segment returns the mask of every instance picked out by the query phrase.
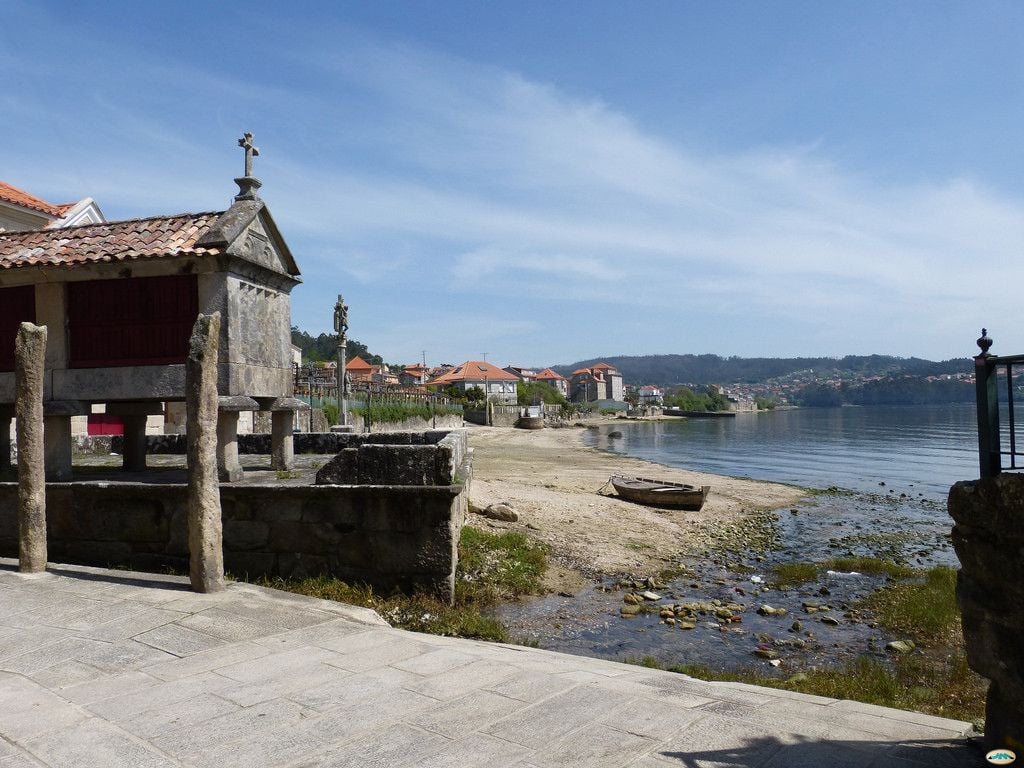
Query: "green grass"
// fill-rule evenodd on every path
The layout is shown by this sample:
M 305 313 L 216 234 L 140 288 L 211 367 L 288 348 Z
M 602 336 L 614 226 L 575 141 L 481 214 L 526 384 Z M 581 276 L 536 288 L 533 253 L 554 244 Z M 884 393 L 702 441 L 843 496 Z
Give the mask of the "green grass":
M 330 576 L 316 576 L 303 579 L 261 578 L 254 581 L 263 586 L 374 609 L 393 626 L 425 633 L 507 642 L 510 637 L 500 621 L 483 613 L 500 600 L 538 592 L 546 563 L 546 550 L 518 533 L 491 534 L 466 526 L 462 531 L 459 548 L 460 560 L 456 576 L 455 601 L 450 605 L 429 594 L 419 592 L 409 595 L 396 592 L 385 595 L 364 584 L 351 584 Z
M 818 563 L 802 562 L 781 563 L 774 568 L 775 581 L 780 584 L 797 585 L 815 580 L 822 574 L 829 570 L 840 572 L 856 572 L 872 575 L 883 575 L 895 578 L 905 578 L 914 574 L 915 570 L 892 561 L 871 557 L 862 556 L 834 558 Z
M 880 624 L 892 630 L 909 634 L 920 644 L 942 642 L 950 631 L 959 627 L 960 616 L 955 597 L 957 570 L 949 567 L 939 566 L 925 572 L 923 578 L 890 586 L 875 593 L 864 601 L 864 605 L 874 611 Z
M 546 548 L 531 541 L 523 534 L 516 532 L 493 534 L 465 525 L 460 538 L 458 571 L 456 577 L 456 601 L 470 602 L 491 605 L 499 600 L 516 598 L 525 595 L 538 593 L 541 588 L 541 580 L 547 565 Z
M 915 652 L 886 658 L 864 655 L 840 667 L 804 669 L 787 678 L 772 677 L 755 668 L 733 671 L 715 670 L 703 665 L 663 666 L 650 657 L 629 661 L 643 666 L 665 669 L 705 680 L 738 682 L 835 698 L 848 699 L 968 721 L 984 720 L 986 681 L 971 670 L 967 664 L 955 595 L 956 569 L 941 566 L 925 571 L 918 571 L 872 594 L 857 606 L 873 612 L 879 625 L 892 634 L 913 640 L 918 648 Z M 844 565 L 843 569 L 870 573 L 861 561 L 857 567 L 849 567 L 849 562 L 839 559 L 830 563 Z M 903 574 L 902 565 L 895 569 L 880 564 L 878 573 Z M 795 564 L 817 568 L 826 564 Z
M 414 417 L 419 417 L 425 420 L 429 420 L 435 416 L 462 414 L 461 409 L 444 406 L 433 406 L 423 403 L 416 404 L 401 402 L 374 403 L 357 412 L 367 418 L 373 423 L 395 423 Z

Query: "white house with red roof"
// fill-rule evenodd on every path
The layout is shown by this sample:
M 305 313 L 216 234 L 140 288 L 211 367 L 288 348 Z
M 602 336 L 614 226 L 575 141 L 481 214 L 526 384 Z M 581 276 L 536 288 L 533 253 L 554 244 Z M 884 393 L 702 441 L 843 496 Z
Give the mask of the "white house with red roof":
M 551 368 L 547 368 L 536 374 L 536 380 L 548 384 L 561 393 L 564 397 L 568 398 L 569 394 L 569 381 Z
M 103 223 L 105 219 L 98 206 L 92 198 L 84 198 L 78 202 L 58 204 L 51 203 L 5 182 L 0 181 L 0 231 L 18 231 L 56 228 L 95 223 Z
M 517 389 L 518 377 L 486 361 L 466 361 L 438 377 L 428 382 L 428 386 L 443 388 L 454 385 L 464 392 L 475 387 L 483 389 L 489 401 L 506 404 L 515 404 L 517 400 Z

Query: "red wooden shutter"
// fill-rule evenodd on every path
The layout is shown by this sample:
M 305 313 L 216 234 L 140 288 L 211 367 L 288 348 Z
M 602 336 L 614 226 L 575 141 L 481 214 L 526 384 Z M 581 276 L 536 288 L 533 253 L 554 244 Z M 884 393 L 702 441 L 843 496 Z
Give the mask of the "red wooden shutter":
M 16 287 L 0 288 L 0 371 L 8 372 L 14 370 L 15 366 L 14 348 L 17 331 L 21 322 L 35 322 L 35 290 L 33 285 Z
M 193 274 L 150 278 L 133 278 L 75 282 L 68 284 L 68 320 L 70 368 L 81 368 L 176 364 L 185 362 L 192 328 L 198 313 L 197 279 Z

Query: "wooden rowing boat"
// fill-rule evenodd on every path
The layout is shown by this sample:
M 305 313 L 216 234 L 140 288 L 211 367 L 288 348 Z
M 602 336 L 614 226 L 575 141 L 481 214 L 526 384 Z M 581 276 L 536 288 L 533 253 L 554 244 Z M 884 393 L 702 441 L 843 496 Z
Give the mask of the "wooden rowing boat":
M 693 511 L 701 510 L 711 486 L 697 486 L 673 482 L 622 476 L 611 476 L 610 481 L 618 495 L 627 500 L 653 506 L 677 508 Z

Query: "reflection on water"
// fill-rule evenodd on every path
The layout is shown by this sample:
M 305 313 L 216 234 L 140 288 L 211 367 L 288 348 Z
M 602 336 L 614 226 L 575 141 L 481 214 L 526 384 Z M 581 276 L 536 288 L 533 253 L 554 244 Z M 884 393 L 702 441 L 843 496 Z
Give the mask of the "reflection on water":
M 589 445 L 668 465 L 715 473 L 822 488 L 831 486 L 864 491 L 877 491 L 880 483 L 935 500 L 944 499 L 954 481 L 978 477 L 976 413 L 973 404 L 931 406 L 818 408 L 740 414 L 735 418 L 694 419 L 651 422 L 623 422 L 614 428 L 623 434 L 618 440 L 606 437 L 609 429 L 595 430 L 588 436 Z

